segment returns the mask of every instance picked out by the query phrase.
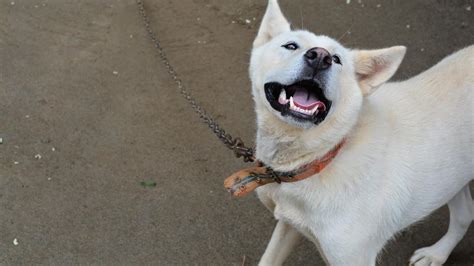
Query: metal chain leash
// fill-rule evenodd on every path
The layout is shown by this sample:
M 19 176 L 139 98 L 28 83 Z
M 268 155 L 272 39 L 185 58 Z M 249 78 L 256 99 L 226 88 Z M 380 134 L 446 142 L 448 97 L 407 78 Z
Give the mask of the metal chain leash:
M 202 106 L 198 104 L 196 100 L 187 89 L 168 59 L 155 33 L 151 28 L 149 18 L 146 13 L 143 2 L 140 0 L 135 0 L 144 22 L 145 29 L 150 39 L 157 50 L 162 63 L 163 63 L 166 68 L 169 75 L 176 84 L 178 89 L 182 95 L 199 116 L 202 121 L 207 125 L 223 144 L 233 151 L 237 158 L 243 157 L 244 162 L 252 162 L 255 160 L 253 148 L 246 147 L 240 138 L 234 138 L 229 134 L 208 114 Z

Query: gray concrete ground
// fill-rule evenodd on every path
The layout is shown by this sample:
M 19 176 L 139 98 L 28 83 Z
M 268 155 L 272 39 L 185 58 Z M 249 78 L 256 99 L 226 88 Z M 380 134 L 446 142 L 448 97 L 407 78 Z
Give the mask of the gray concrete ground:
M 231 199 L 221 184 L 227 175 L 243 166 L 213 137 L 180 97 L 148 40 L 133 0 L 100 1 L 48 0 L 7 0 L 0 2 L 0 135 L 3 139 L 0 149 L 0 265 L 49 264 L 96 264 L 117 265 L 158 264 L 241 265 L 244 259 L 246 265 L 254 265 L 262 253 L 273 229 L 274 219 L 253 195 L 240 200 Z M 169 1 L 145 0 L 155 29 L 178 72 L 197 98 L 228 130 L 251 143 L 254 137 L 255 125 L 247 71 L 250 46 L 265 5 L 264 1 L 196 0 Z M 455 50 L 474 42 L 473 0 L 401 1 L 352 0 L 349 4 L 341 0 L 281 0 L 284 11 L 294 25 L 338 38 L 347 46 L 373 48 L 402 44 L 409 46 L 408 54 L 396 78 L 403 79 L 420 72 Z M 442 208 L 424 222 L 402 234 L 389 245 L 381 257 L 380 265 L 405 265 L 410 255 L 416 248 L 431 244 L 443 235 L 447 227 L 447 209 Z M 447 265 L 474 265 L 474 231 L 472 227 L 449 259 Z M 301 243 L 288 261 L 288 265 L 323 265 L 313 245 L 306 241 Z M 144 180 L 157 182 L 156 187 L 144 188 L 139 183 Z

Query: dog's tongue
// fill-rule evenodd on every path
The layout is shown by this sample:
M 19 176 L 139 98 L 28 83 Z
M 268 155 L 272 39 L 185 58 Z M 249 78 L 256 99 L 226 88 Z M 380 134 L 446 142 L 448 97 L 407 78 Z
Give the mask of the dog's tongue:
M 294 102 L 298 104 L 299 106 L 304 107 L 314 107 L 317 102 L 319 102 L 319 101 L 314 94 L 310 93 L 305 89 L 297 89 L 294 94 L 293 97 Z

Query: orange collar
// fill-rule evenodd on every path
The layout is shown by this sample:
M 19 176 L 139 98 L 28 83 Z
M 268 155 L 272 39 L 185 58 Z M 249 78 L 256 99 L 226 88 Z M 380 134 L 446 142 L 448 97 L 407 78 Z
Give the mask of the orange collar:
M 243 197 L 260 186 L 271 183 L 294 182 L 302 180 L 321 172 L 336 156 L 344 144 L 344 139 L 333 149 L 326 154 L 321 158 L 314 161 L 292 172 L 279 172 L 275 171 L 269 167 L 264 166 L 262 162 L 257 162 L 257 166 L 241 170 L 233 174 L 225 179 L 224 184 L 225 188 L 235 197 Z

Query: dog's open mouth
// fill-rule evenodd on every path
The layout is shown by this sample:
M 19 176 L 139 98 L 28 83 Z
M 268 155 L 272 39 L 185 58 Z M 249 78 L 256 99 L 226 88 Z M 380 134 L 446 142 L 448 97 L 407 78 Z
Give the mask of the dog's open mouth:
M 306 122 L 309 121 L 318 124 L 325 119 L 331 106 L 331 102 L 325 96 L 320 84 L 314 80 L 303 80 L 290 85 L 285 85 L 275 82 L 266 83 L 264 86 L 266 97 L 272 107 L 284 116 L 291 116 L 298 120 Z

